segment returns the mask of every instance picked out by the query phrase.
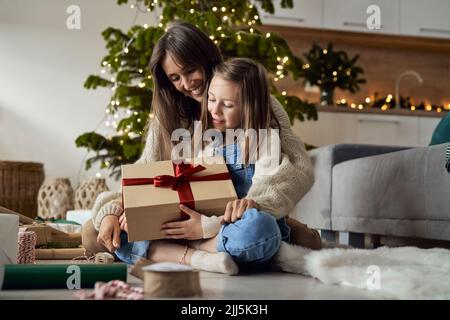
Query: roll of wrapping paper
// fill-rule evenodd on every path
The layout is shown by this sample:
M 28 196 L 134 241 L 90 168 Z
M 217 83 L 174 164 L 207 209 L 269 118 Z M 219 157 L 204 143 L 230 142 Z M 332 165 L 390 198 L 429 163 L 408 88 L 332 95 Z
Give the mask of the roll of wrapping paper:
M 43 264 L 23 265 L 13 264 L 5 265 L 4 274 L 3 290 L 20 289 L 68 289 L 68 284 L 74 283 L 74 278 L 79 269 L 80 279 L 80 288 L 93 288 L 97 281 L 108 282 L 112 280 L 118 280 L 127 281 L 127 266 L 123 263 L 116 263 L 114 264 Z
M 50 249 L 42 249 L 39 248 L 35 249 L 36 260 L 70 260 L 77 257 L 82 256 L 83 256 L 85 252 L 85 248 L 72 248 Z

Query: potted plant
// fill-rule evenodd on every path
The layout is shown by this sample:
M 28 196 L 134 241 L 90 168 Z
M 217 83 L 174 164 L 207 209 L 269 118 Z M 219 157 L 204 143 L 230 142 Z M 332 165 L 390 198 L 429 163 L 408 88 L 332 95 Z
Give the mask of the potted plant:
M 332 42 L 328 44 L 327 48 L 323 48 L 315 43 L 310 51 L 304 55 L 307 61 L 302 65 L 301 75 L 312 85 L 316 85 L 321 89 L 320 105 L 332 105 L 335 87 L 355 93 L 360 90 L 359 84 L 367 83 L 365 79 L 359 76 L 364 73 L 362 67 L 355 65 L 360 55 L 356 55 L 350 59 L 345 51 L 334 51 Z

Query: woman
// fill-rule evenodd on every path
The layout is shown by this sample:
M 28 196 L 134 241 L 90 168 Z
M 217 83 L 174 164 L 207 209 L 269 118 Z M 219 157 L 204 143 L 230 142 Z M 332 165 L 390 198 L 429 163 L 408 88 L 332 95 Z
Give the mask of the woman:
M 150 63 L 155 87 L 152 104 L 155 116 L 149 127 L 146 143 L 143 153 L 137 164 L 170 159 L 173 144 L 170 138 L 173 130 L 180 128 L 191 128 L 194 120 L 198 120 L 200 116 L 200 104 L 203 98 L 203 92 L 212 75 L 214 67 L 223 61 L 218 49 L 208 36 L 190 24 L 177 22 L 173 24 L 160 39 L 154 49 Z M 277 100 L 271 97 L 272 110 L 280 126 L 281 152 L 285 155 L 284 168 L 297 174 L 281 177 L 269 176 L 254 182 L 249 190 L 246 198 L 239 200 L 225 209 L 224 222 L 235 222 L 244 210 L 252 208 L 255 197 L 259 209 L 281 216 L 287 216 L 294 208 L 296 204 L 310 188 L 313 182 L 312 166 L 301 140 L 292 132 L 287 114 Z M 93 208 L 93 220 L 83 227 L 83 242 L 86 249 L 95 252 L 106 249 L 113 251 L 120 247 L 120 238 L 121 228 L 126 230 L 126 219 L 120 218 L 122 211 L 120 193 L 108 192 L 100 195 Z M 321 247 L 319 234 L 296 221 L 296 227 L 293 231 L 300 231 L 300 237 L 293 234 L 293 238 L 300 238 L 303 243 L 296 243 L 316 249 Z M 187 239 L 199 239 L 208 235 L 208 221 L 202 217 L 193 216 L 186 222 L 196 227 L 186 228 L 191 234 L 182 235 Z M 164 260 L 164 256 L 153 260 Z M 197 222 L 202 219 L 201 228 Z M 168 233 L 167 238 L 172 238 Z

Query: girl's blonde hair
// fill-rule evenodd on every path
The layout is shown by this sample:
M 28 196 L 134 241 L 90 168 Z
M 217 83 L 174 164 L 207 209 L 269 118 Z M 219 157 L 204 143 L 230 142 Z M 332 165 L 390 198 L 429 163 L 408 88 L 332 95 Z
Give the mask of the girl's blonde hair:
M 257 131 L 261 129 L 280 129 L 280 125 L 273 112 L 271 105 L 269 84 L 265 68 L 260 64 L 248 58 L 233 58 L 216 66 L 213 72 L 213 76 L 219 76 L 224 80 L 232 82 L 238 85 L 238 93 L 235 101 L 242 107 L 241 120 L 241 128 L 247 132 L 248 129 L 253 129 Z M 207 97 L 210 81 L 209 81 L 202 100 L 202 105 L 201 118 L 203 131 L 212 127 L 211 117 L 208 111 L 208 101 Z M 246 139 L 244 147 L 245 153 L 245 164 L 249 158 L 248 140 Z

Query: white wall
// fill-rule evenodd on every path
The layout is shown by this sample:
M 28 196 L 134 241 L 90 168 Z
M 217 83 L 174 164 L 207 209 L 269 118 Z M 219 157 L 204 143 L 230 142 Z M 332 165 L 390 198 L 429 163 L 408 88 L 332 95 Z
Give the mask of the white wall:
M 77 136 L 88 131 L 92 131 L 103 117 L 111 93 L 109 89 L 87 90 L 83 88 L 83 83 L 89 74 L 99 74 L 101 58 L 107 54 L 101 32 L 110 26 L 128 30 L 136 13 L 127 5 L 118 6 L 114 0 L 0 0 L 0 160 L 31 161 L 44 163 L 46 176 L 69 177 L 74 188 L 78 186 L 79 180 L 93 175 L 100 170 L 84 171 L 84 166 L 79 175 L 87 149 L 77 149 L 74 142 Z M 66 26 L 66 21 L 69 16 L 66 10 L 69 5 L 78 5 L 81 9 L 81 30 L 69 30 Z M 136 23 L 153 25 L 155 20 L 153 13 L 141 13 Z M 109 178 L 107 182 L 111 189 L 117 189 L 119 183 Z

